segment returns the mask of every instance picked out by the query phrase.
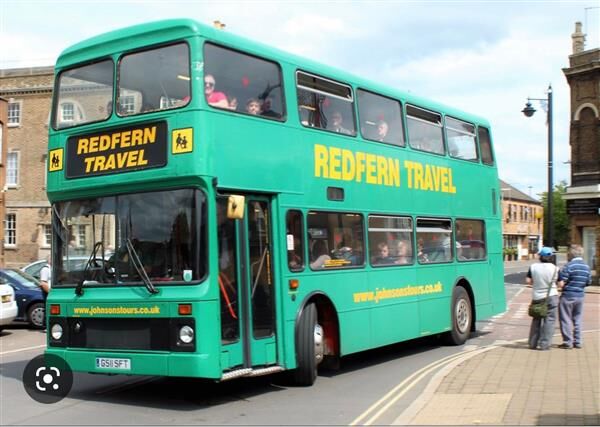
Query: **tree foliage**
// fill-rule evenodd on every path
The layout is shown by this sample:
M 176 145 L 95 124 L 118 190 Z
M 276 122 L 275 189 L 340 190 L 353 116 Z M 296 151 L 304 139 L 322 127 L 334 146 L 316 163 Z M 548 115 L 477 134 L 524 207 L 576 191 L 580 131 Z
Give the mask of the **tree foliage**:
M 558 245 L 563 246 L 569 244 L 569 222 L 564 195 L 566 192 L 567 182 L 563 180 L 558 183 L 554 186 L 552 194 L 553 198 L 553 230 L 554 246 Z M 544 213 L 544 230 L 548 230 L 548 221 L 549 217 L 548 213 L 547 196 L 547 191 L 542 194 L 542 202 Z M 543 235 L 547 236 L 546 231 Z

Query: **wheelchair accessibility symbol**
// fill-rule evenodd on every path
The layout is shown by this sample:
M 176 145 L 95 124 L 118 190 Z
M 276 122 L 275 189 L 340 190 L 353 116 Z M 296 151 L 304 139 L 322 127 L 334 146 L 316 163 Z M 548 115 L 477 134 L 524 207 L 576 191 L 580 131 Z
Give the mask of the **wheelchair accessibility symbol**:
M 72 371 L 65 360 L 55 355 L 39 355 L 30 361 L 25 368 L 23 375 L 23 384 L 26 391 L 30 397 L 41 403 L 55 403 L 63 399 L 70 392 L 73 381 Z

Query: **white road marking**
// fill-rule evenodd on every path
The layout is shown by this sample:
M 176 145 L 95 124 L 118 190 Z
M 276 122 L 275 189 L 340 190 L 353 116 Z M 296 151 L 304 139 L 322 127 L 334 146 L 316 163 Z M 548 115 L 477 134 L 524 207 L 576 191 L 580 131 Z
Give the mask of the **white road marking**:
M 27 347 L 11 350 L 3 352 L 0 352 L 0 356 L 2 356 L 8 354 L 16 353 L 18 352 L 32 350 L 36 349 L 45 348 L 46 346 L 46 344 L 42 345 L 35 346 L 29 347 Z

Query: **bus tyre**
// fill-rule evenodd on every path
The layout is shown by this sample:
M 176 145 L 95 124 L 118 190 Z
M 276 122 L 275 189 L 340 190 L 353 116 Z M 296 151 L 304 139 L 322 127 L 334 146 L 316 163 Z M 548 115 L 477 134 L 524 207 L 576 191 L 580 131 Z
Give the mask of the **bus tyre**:
M 301 386 L 310 386 L 315 382 L 317 375 L 317 366 L 323 359 L 323 329 L 317 322 L 317 311 L 315 303 L 310 303 L 303 309 L 298 322 L 296 333 L 296 351 L 297 367 L 293 376 L 295 384 Z
M 34 327 L 39 329 L 44 327 L 45 317 L 45 304 L 40 302 L 41 303 L 36 303 L 31 305 L 28 309 L 27 314 L 27 322 Z
M 462 345 L 469 337 L 472 324 L 472 308 L 470 299 L 465 289 L 460 286 L 456 286 L 453 291 L 452 296 L 452 313 L 451 311 L 452 329 L 445 336 L 447 343 L 451 345 Z

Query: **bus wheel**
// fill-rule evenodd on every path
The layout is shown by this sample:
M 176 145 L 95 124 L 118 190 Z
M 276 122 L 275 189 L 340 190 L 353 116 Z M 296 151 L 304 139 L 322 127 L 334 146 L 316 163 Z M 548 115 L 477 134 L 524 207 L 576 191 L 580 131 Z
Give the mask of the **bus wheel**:
M 472 309 L 470 299 L 465 289 L 460 286 L 456 286 L 453 291 L 452 298 L 452 311 L 451 315 L 452 325 L 452 329 L 446 335 L 446 341 L 452 345 L 461 345 L 469 338 L 472 322 Z
M 35 328 L 43 328 L 45 320 L 45 303 L 34 303 L 28 310 L 27 315 L 27 319 L 30 324 Z
M 297 385 L 304 386 L 310 386 L 315 382 L 317 375 L 317 366 L 323 359 L 323 329 L 317 322 L 317 311 L 315 303 L 310 303 L 302 310 L 297 327 L 296 346 L 297 367 L 294 373 L 294 381 Z

